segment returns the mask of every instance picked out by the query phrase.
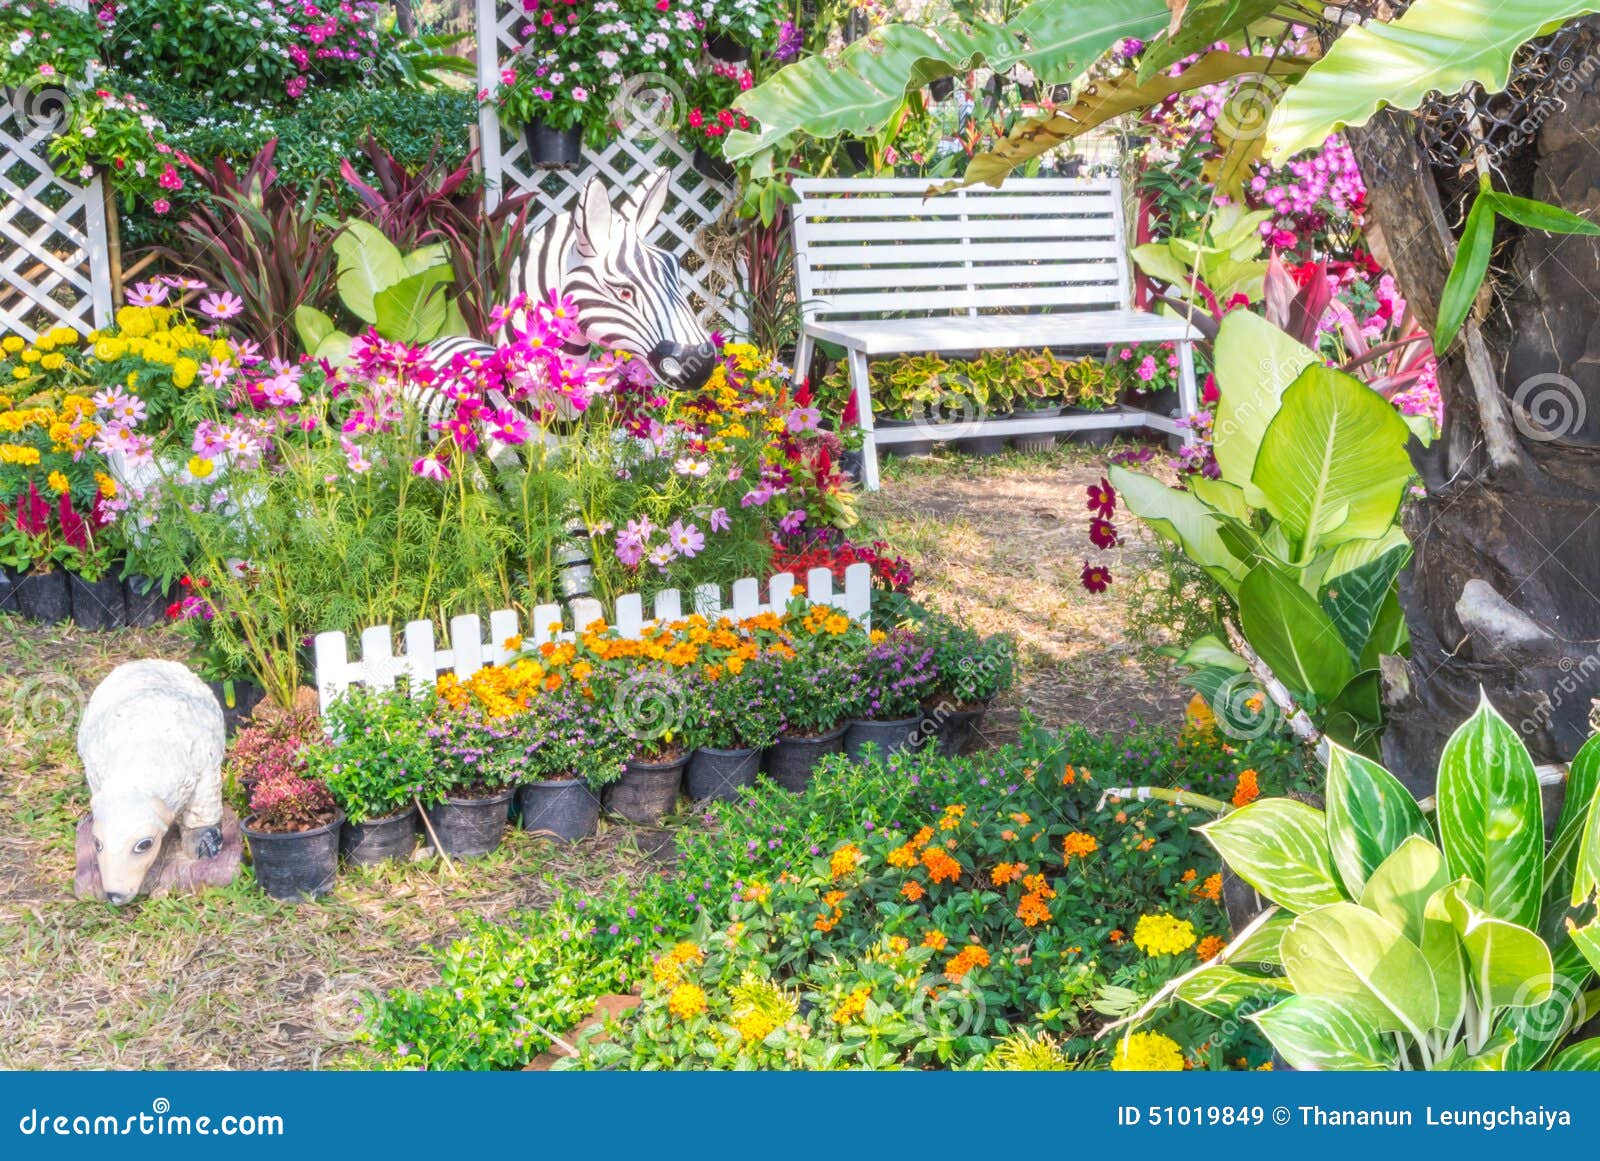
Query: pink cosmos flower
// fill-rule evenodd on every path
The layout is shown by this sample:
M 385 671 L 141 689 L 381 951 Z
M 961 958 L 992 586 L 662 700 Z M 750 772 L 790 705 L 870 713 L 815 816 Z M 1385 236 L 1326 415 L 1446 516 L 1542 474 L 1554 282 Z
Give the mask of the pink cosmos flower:
M 676 553 L 686 558 L 693 558 L 705 545 L 705 537 L 693 524 L 685 525 L 680 521 L 676 521 L 667 528 L 667 542 Z
M 208 317 L 220 321 L 234 318 L 243 312 L 244 306 L 243 299 L 229 291 L 211 293 L 199 301 L 199 310 Z

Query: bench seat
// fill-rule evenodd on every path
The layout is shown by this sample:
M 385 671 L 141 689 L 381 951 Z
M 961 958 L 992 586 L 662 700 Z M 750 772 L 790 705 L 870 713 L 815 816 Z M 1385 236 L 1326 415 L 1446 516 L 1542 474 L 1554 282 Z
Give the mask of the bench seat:
M 1198 340 L 1202 335 L 1185 321 L 1134 309 L 1024 315 L 995 315 L 858 320 L 820 319 L 806 323 L 808 336 L 872 356 L 925 352 L 953 352 L 1031 348 L 1104 347 L 1108 344 Z

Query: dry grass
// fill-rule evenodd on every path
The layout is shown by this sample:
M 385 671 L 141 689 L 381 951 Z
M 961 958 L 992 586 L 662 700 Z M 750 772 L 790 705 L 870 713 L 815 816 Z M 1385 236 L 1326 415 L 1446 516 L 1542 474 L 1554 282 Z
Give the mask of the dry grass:
M 71 739 L 81 701 L 115 664 L 137 656 L 182 656 L 181 644 L 168 632 L 88 634 L 0 620 L 0 791 L 7 823 L 0 839 L 0 1068 L 313 1068 L 360 1062 L 352 1039 L 362 1005 L 372 992 L 436 980 L 427 948 L 448 940 L 471 914 L 493 918 L 541 905 L 559 881 L 571 885 L 660 873 L 670 854 L 671 831 L 615 827 L 570 848 L 511 832 L 501 853 L 450 874 L 435 860 L 342 875 L 334 895 L 315 904 L 292 908 L 262 897 L 247 873 L 226 892 L 143 901 L 122 910 L 72 899 L 72 829 L 88 806 Z M 1003 735 L 1024 706 L 1049 726 L 1081 721 L 1109 727 L 1132 715 L 1171 720 L 1184 699 L 1163 664 L 1128 646 L 1118 589 L 1100 599 L 1083 592 L 1077 577 L 1088 546 L 1082 487 L 1100 476 L 1100 464 L 1079 451 L 1042 459 L 898 465 L 886 490 L 865 502 L 867 520 L 914 558 L 924 598 L 992 630 L 1013 629 L 1025 644 L 1022 681 L 996 722 Z M 1148 543 L 1130 527 L 1119 570 L 1138 569 L 1148 556 Z

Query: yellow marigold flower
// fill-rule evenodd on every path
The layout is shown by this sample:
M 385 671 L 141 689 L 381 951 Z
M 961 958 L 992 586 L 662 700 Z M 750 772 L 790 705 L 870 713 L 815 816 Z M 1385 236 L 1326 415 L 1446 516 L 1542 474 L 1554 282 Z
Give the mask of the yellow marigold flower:
M 214 470 L 213 461 L 197 455 L 191 457 L 186 465 L 191 476 L 197 479 L 203 479 L 210 476 Z
M 13 378 L 17 380 L 25 380 L 29 378 L 31 374 L 30 369 L 26 366 L 20 365 L 13 368 L 12 373 Z
M 14 335 L 8 335 L 2 340 L 0 340 L 0 350 L 4 350 L 7 353 L 13 354 L 23 349 L 26 345 L 26 341 L 19 336 Z
M 683 1020 L 688 1020 L 707 1011 L 706 993 L 696 985 L 684 983 L 673 988 L 668 999 L 668 1009 L 674 1015 Z
M 47 478 L 47 482 L 51 489 L 60 494 L 65 494 L 70 488 L 70 483 L 65 474 L 58 470 L 50 472 Z
M 21 466 L 34 466 L 40 464 L 41 452 L 35 448 L 9 444 L 0 445 L 0 463 L 8 463 Z
M 1162 1034 L 1150 1032 L 1130 1033 L 1121 1041 L 1110 1065 L 1111 1070 L 1122 1071 L 1182 1071 L 1184 1066 L 1182 1053 L 1177 1043 Z
M 64 355 L 58 352 L 54 352 L 44 356 L 40 361 L 41 368 L 48 371 L 54 371 L 62 369 L 64 367 L 66 360 Z
M 1197 937 L 1191 922 L 1166 914 L 1142 915 L 1137 923 L 1133 937 L 1134 944 L 1149 956 L 1180 954 L 1195 945 Z
M 40 362 L 43 357 L 38 349 L 26 349 L 20 354 L 23 362 L 31 364 Z
M 94 356 L 102 362 L 113 362 L 123 357 L 127 351 L 126 341 L 119 337 L 102 337 L 94 343 Z
M 173 365 L 173 370 L 172 374 L 174 385 L 181 389 L 187 388 L 193 384 L 198 374 L 201 365 L 195 360 L 186 356 L 177 358 Z

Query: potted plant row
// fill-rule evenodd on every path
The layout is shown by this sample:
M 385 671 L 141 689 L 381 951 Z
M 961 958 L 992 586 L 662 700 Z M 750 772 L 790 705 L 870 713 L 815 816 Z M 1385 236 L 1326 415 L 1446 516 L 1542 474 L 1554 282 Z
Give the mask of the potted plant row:
M 72 622 L 82 629 L 99 630 L 160 625 L 172 598 L 172 590 L 144 576 L 121 576 L 115 565 L 104 568 L 81 568 L 76 570 L 44 564 L 31 566 L 27 561 L 19 558 L 0 563 L 0 614 L 16 614 L 31 622 L 48 624 Z
M 685 742 L 694 747 L 685 772 L 685 785 L 689 797 L 697 801 L 737 799 L 743 791 L 754 785 L 764 750 L 776 743 L 784 723 L 784 712 L 773 663 L 764 660 L 744 663 L 737 672 L 727 672 L 705 681 L 691 701 L 689 718 L 684 727 Z

